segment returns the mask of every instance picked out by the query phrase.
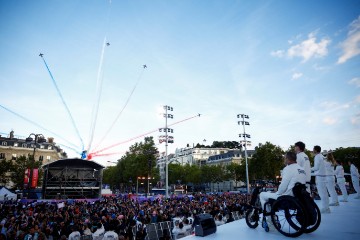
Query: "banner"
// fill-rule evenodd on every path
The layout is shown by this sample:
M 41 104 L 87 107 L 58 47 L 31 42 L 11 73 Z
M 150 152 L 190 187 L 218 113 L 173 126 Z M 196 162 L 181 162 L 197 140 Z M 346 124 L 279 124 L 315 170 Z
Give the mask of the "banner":
M 38 179 L 38 169 L 33 169 L 33 171 L 31 185 L 32 188 L 36 188 L 37 187 Z

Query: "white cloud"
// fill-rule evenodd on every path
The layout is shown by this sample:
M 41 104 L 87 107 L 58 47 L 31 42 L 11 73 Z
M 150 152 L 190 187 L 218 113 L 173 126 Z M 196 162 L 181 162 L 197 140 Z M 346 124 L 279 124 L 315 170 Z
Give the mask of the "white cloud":
M 335 125 L 333 124 L 337 123 L 337 119 L 330 117 L 326 117 L 323 119 L 323 123 L 325 123 L 327 125 Z
M 321 39 L 317 44 L 316 40 L 317 40 L 314 33 L 310 33 L 307 39 L 300 43 L 296 45 L 290 47 L 287 51 L 287 55 L 290 57 L 302 57 L 304 62 L 308 61 L 310 58 L 315 57 L 317 58 L 326 56 L 328 52 L 327 46 L 329 45 L 330 41 L 328 38 L 325 38 Z
M 357 114 L 351 118 L 351 123 L 354 125 L 360 124 L 360 113 Z
M 348 34 L 348 35 L 344 42 L 341 43 L 342 50 L 342 54 L 339 58 L 337 63 L 340 64 L 344 63 L 351 58 L 352 58 L 360 54 L 360 16 L 352 22 L 349 27 L 350 28 Z
M 360 95 L 359 95 L 355 98 L 354 102 L 356 103 L 360 103 Z
M 286 56 L 291 58 L 296 57 L 298 57 L 303 58 L 303 62 L 305 62 L 312 58 L 318 58 L 326 56 L 328 53 L 328 48 L 327 48 L 330 43 L 330 39 L 328 38 L 323 38 L 317 42 L 316 34 L 315 33 L 317 32 L 313 32 L 308 35 L 308 39 L 305 40 L 299 43 L 300 44 L 293 45 L 287 50 L 281 50 L 273 51 L 272 50 L 271 55 L 275 57 L 281 57 L 279 58 Z M 290 39 L 287 43 L 291 44 L 294 42 Z
M 282 57 L 285 55 L 285 51 L 283 50 L 276 50 L 278 51 L 273 51 L 270 53 L 271 55 L 272 56 L 281 58 Z
M 358 77 L 351 79 L 348 83 L 348 84 L 353 85 L 355 85 L 358 89 L 360 86 L 360 78 Z
M 303 73 L 295 72 L 292 76 L 292 80 L 294 80 L 298 79 L 303 76 Z

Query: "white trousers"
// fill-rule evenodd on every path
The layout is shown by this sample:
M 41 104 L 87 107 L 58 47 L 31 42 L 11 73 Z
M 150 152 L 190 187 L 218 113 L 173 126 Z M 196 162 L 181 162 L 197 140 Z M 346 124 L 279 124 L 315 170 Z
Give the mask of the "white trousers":
M 338 197 L 337 193 L 335 189 L 335 176 L 328 176 L 326 177 L 327 181 L 326 183 L 327 191 L 329 192 L 331 199 L 331 203 L 337 203 L 338 201 Z
M 321 199 L 322 210 L 323 209 L 328 209 L 329 207 L 329 198 L 328 193 L 326 187 L 326 181 L 322 180 L 327 178 L 323 177 L 320 177 L 323 179 L 319 179 L 319 177 L 316 177 L 316 185 L 318 193 Z
M 344 177 L 341 177 L 337 178 L 337 183 L 339 187 L 340 188 L 342 193 L 343 199 L 344 200 L 346 201 L 348 197 L 347 190 L 345 184 L 345 179 Z
M 260 200 L 262 208 L 263 210 L 264 208 L 265 203 L 269 201 L 269 199 L 274 199 L 276 200 L 280 195 L 276 194 L 278 193 L 270 192 L 261 192 L 260 195 Z M 267 212 L 271 211 L 269 210 L 271 209 L 266 209 Z
M 352 176 L 352 179 L 351 177 L 352 181 L 354 188 L 358 195 L 360 195 L 360 189 L 359 182 L 359 178 L 353 178 Z

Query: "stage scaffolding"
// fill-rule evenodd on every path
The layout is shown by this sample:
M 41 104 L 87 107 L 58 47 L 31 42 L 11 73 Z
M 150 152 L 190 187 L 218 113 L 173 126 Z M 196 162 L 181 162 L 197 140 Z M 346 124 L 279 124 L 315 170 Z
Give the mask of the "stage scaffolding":
M 80 159 L 62 159 L 64 160 L 59 160 L 44 166 L 43 190 L 43 199 L 92 199 L 101 197 L 102 174 L 103 166 L 93 161 L 89 161 Z

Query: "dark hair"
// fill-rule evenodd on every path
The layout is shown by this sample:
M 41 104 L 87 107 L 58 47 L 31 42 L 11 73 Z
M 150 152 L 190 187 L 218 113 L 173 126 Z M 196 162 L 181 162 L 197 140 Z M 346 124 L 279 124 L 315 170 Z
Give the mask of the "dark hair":
M 300 142 L 296 142 L 295 145 L 295 146 L 299 147 L 300 150 L 303 151 L 305 150 L 305 144 L 303 142 L 299 141 Z
M 321 147 L 317 145 L 316 146 L 315 145 L 313 149 L 318 153 L 322 152 L 321 151 Z
M 286 159 L 291 161 L 296 162 L 296 156 L 295 152 L 289 151 L 290 152 L 286 152 L 285 157 Z

